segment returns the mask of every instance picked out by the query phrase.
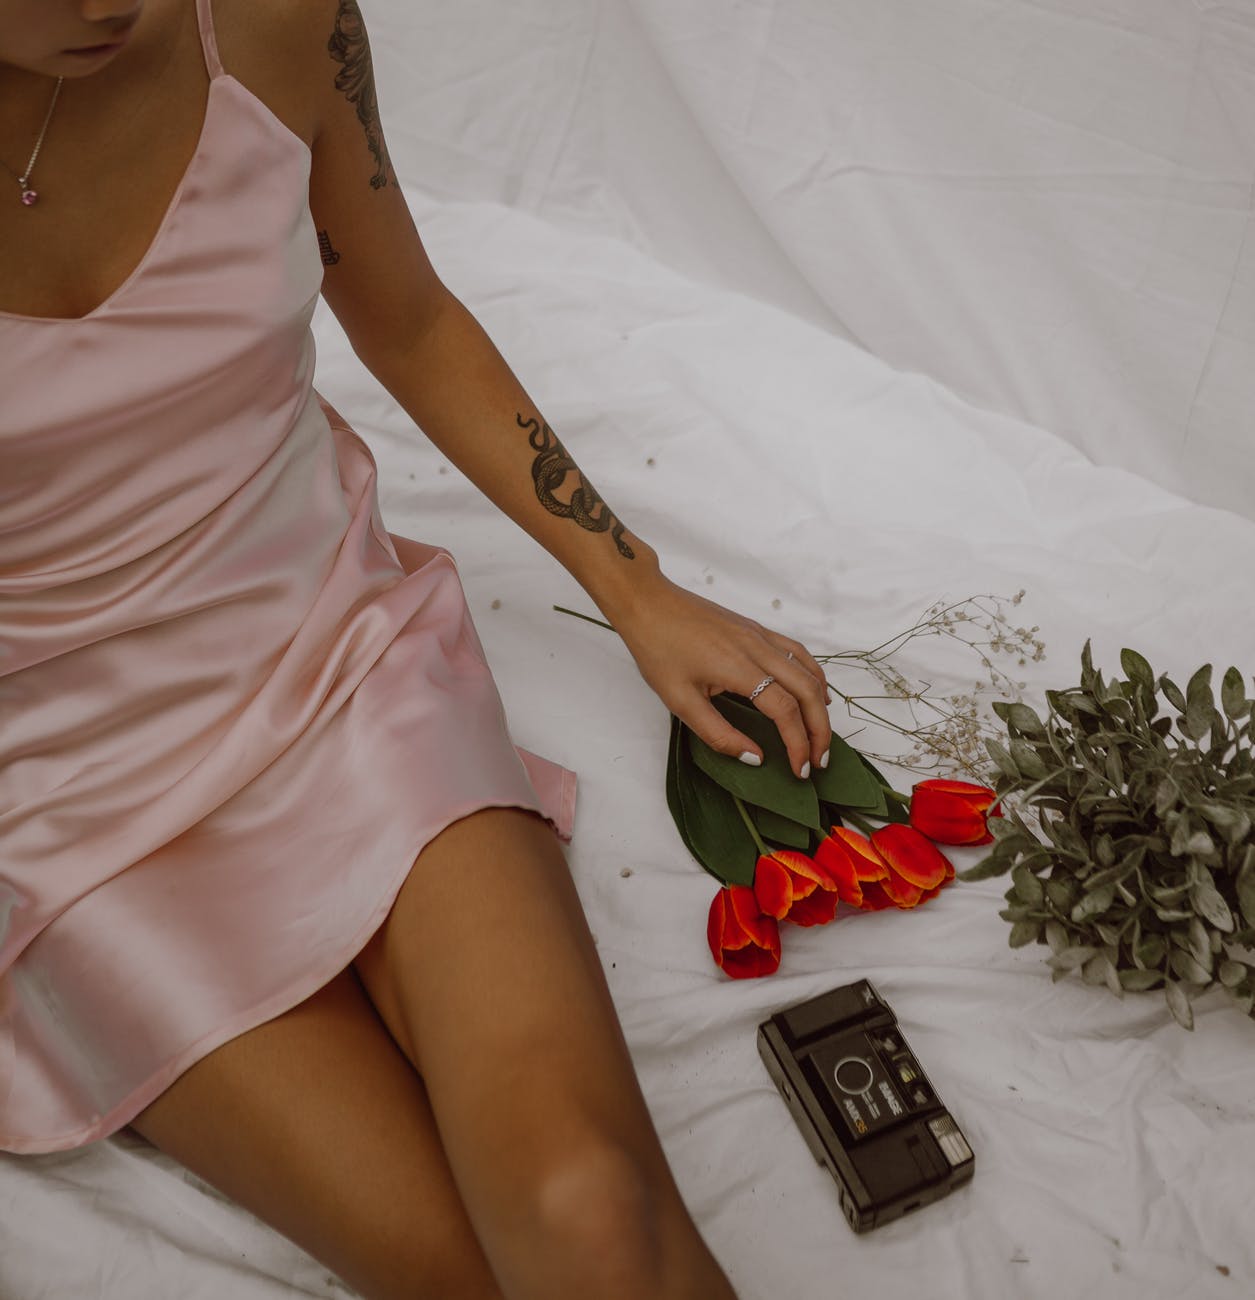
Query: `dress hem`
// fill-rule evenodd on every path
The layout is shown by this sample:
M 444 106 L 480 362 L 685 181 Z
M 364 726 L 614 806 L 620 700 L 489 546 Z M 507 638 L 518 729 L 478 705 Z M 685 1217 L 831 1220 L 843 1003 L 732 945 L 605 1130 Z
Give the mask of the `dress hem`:
M 490 808 L 519 808 L 540 814 L 562 842 L 569 842 L 574 808 L 576 776 L 564 770 L 561 789 L 559 819 L 546 813 L 539 801 L 475 799 L 432 827 L 393 879 L 370 919 L 332 961 L 322 964 L 317 972 L 290 985 L 188 1045 L 161 1070 L 104 1115 L 86 1127 L 52 1137 L 35 1137 L 0 1134 L 0 1152 L 21 1155 L 47 1154 L 80 1148 L 111 1137 L 124 1128 L 192 1066 L 216 1048 L 301 1004 L 346 969 L 365 947 L 387 917 L 401 889 L 425 847 L 448 826 L 477 811 Z

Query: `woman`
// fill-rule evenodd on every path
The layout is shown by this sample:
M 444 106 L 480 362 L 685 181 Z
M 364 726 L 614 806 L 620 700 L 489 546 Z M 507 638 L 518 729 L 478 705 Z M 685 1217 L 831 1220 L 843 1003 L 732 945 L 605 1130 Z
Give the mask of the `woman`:
M 365 1297 L 570 1296 L 713 1300 L 733 1294 L 682 1204 L 646 1107 L 557 836 L 570 834 L 573 774 L 513 746 L 448 553 L 383 530 L 370 451 L 314 389 L 310 314 L 321 290 L 363 362 L 445 455 L 576 577 L 619 633 L 661 701 L 718 750 L 757 763 L 761 749 L 721 719 L 709 696 L 740 691 L 777 724 L 799 778 L 826 756 L 830 735 L 821 670 L 801 644 L 677 587 L 586 480 L 484 333 L 433 273 L 398 186 L 377 113 L 366 28 L 349 0 L 133 0 L 0 0 L 0 704 L 0 1150 L 67 1150 L 130 1126 L 329 1266 Z

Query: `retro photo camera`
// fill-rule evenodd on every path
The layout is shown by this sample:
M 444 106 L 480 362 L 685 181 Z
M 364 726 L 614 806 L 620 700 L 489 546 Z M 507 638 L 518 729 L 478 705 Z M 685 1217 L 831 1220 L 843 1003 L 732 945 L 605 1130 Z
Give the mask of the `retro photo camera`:
M 827 1166 L 837 1184 L 844 1214 L 856 1233 L 870 1230 L 942 1197 L 972 1178 L 974 1154 L 901 1034 L 893 1011 L 867 980 L 860 980 L 780 1011 L 759 1026 L 757 1038 L 760 1054 L 818 1162 Z

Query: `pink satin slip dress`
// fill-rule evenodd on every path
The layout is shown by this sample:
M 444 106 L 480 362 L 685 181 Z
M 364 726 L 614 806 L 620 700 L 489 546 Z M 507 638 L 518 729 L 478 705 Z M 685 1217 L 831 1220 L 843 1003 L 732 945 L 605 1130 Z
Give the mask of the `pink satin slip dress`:
M 30 1154 L 74 1148 L 114 1134 L 211 1049 L 301 1002 L 346 967 L 383 922 L 420 849 L 450 822 L 487 805 L 538 810 L 565 841 L 571 835 L 576 779 L 571 771 L 515 747 L 450 554 L 384 530 L 378 506 L 375 460 L 364 442 L 312 386 L 316 350 L 310 324 L 323 278 L 308 198 L 311 150 L 220 64 L 208 0 L 195 0 L 210 84 L 203 128 L 194 154 L 143 261 L 107 300 L 81 319 L 0 314 L 0 1150 Z

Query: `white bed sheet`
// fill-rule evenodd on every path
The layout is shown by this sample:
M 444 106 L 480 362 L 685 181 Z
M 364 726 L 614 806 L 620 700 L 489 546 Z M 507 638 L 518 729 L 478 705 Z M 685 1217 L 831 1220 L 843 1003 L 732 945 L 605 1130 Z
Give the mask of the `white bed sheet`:
M 595 611 L 568 575 L 443 461 L 357 361 L 327 309 L 319 305 L 317 385 L 375 450 L 387 526 L 452 548 L 518 742 L 577 769 L 582 787 L 570 859 L 653 1116 L 688 1205 L 744 1300 L 874 1295 L 887 1300 L 1046 1300 L 1062 1294 L 1098 1300 L 1230 1300 L 1255 1294 L 1255 1252 L 1245 1210 L 1255 1184 L 1254 1026 L 1214 993 L 1196 1006 L 1197 1031 L 1180 1031 L 1156 994 L 1116 998 L 1072 980 L 1053 985 L 1039 949 L 1011 951 L 998 912 L 1004 883 L 957 884 L 919 912 L 848 916 L 813 933 L 787 927 L 781 971 L 762 981 L 729 982 L 712 965 L 703 930 L 714 883 L 684 852 L 662 793 L 667 717 L 612 634 L 551 612 L 554 603 Z M 1076 681 L 1084 638 L 1108 669 L 1126 644 L 1180 677 L 1204 661 L 1255 671 L 1255 618 L 1249 601 L 1255 522 L 1173 492 L 1119 463 L 1094 465 L 1074 434 L 992 409 L 843 337 L 811 258 L 833 270 L 838 247 L 814 232 L 790 248 L 745 208 L 706 239 L 675 176 L 638 167 L 659 124 L 674 120 L 675 162 L 708 137 L 676 108 L 698 89 L 680 80 L 634 124 L 613 119 L 634 65 L 596 76 L 610 34 L 639 54 L 666 22 L 697 21 L 704 6 L 519 0 L 468 56 L 462 19 L 380 3 L 372 29 L 380 69 L 411 51 L 420 68 L 450 60 L 441 94 L 417 77 L 384 122 L 416 221 L 443 277 L 482 320 L 581 465 L 627 523 L 653 543 L 673 578 L 826 651 L 875 644 L 939 597 L 1028 589 L 1018 614 L 1041 627 L 1048 658 L 1023 670 L 1031 694 Z M 312 1259 L 129 1132 L 77 1152 L 0 1159 L 0 1300 L 251 1300 L 351 1294 Z M 880 987 L 977 1152 L 974 1183 L 948 1199 L 862 1238 L 845 1227 L 830 1178 L 814 1162 L 757 1058 L 753 1029 L 771 1011 L 862 975 Z M 859 273 L 888 283 L 914 246 L 911 230 L 879 225 L 884 247 L 859 249 Z M 714 199 L 742 192 L 709 151 L 693 172 Z M 571 149 L 604 126 L 613 176 Z M 730 6 L 738 23 L 791 11 L 783 4 Z M 1044 366 L 1035 382 L 1065 402 L 1068 374 Z M 1248 449 L 1225 472 L 1246 493 L 1253 478 Z M 436 129 L 462 103 L 480 105 L 459 132 Z M 983 341 L 991 374 L 1005 373 L 994 330 Z M 583 82 L 560 76 L 582 47 L 590 71 Z M 1214 7 L 1237 33 L 1247 6 Z M 453 71 L 494 56 L 479 82 Z M 1082 327 L 1097 366 L 1106 342 Z M 980 250 L 960 252 L 976 277 Z M 566 114 L 570 134 L 547 134 Z

